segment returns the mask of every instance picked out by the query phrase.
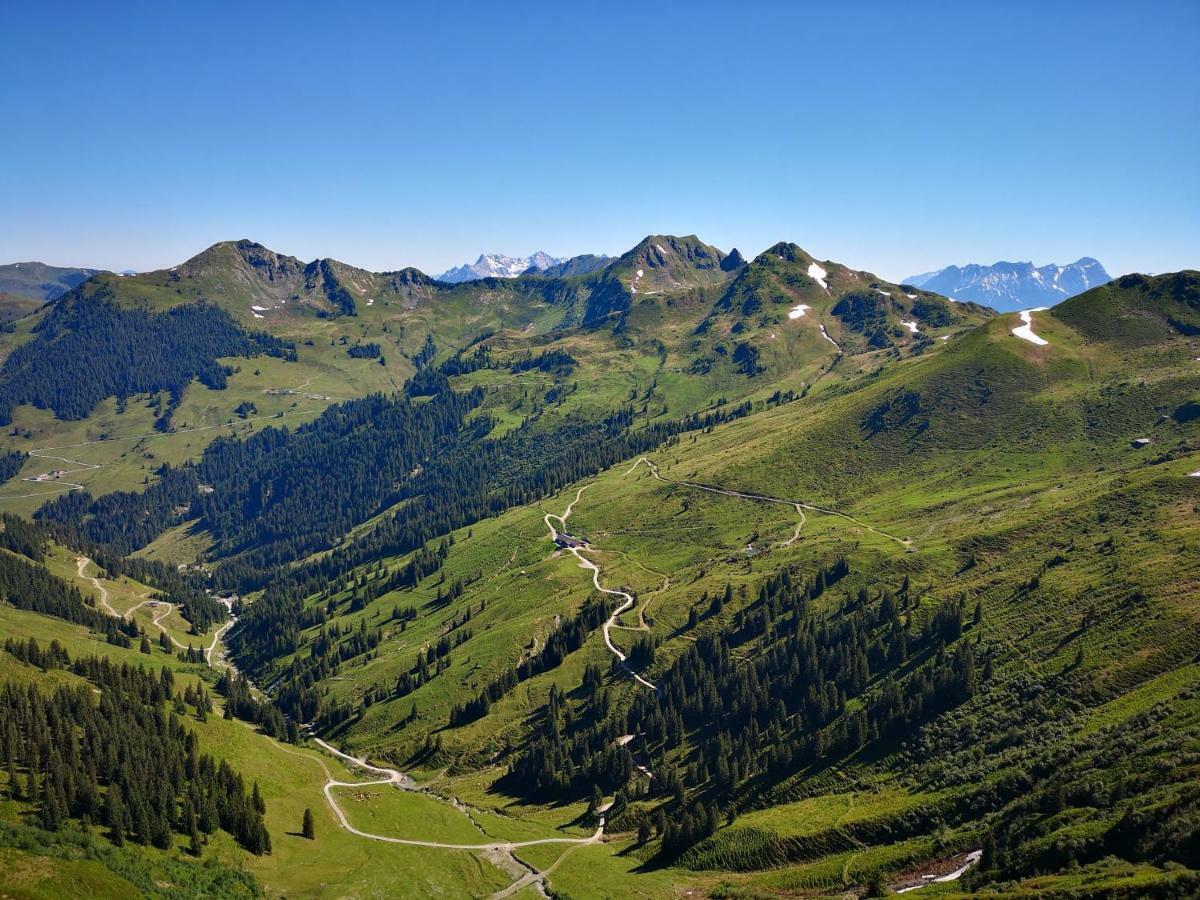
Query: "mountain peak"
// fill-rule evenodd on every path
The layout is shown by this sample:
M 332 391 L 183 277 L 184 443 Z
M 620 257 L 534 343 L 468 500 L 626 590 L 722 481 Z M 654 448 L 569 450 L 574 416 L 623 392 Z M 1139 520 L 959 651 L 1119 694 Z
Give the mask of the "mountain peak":
M 621 256 L 621 260 L 629 262 L 639 261 L 652 268 L 678 264 L 699 270 L 719 269 L 726 255 L 723 251 L 702 241 L 695 235 L 678 236 L 672 235 L 653 234 L 647 236 L 631 249 Z

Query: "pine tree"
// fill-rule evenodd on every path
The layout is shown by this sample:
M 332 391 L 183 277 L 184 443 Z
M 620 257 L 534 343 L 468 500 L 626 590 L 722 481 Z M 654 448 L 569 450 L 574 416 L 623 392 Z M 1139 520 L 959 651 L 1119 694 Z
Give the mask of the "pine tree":
M 603 798 L 602 793 L 598 785 L 593 785 L 591 795 L 587 809 L 587 815 L 591 816 L 595 814 L 603 803 Z
M 303 815 L 302 832 L 302 836 L 307 839 L 312 840 L 315 838 L 314 827 L 314 821 L 312 812 L 310 808 L 306 808 Z
M 125 835 L 125 815 L 124 808 L 120 795 L 120 789 L 118 785 L 114 785 L 109 789 L 106 804 L 106 819 L 109 830 L 109 838 L 113 844 L 119 847 L 124 845 Z

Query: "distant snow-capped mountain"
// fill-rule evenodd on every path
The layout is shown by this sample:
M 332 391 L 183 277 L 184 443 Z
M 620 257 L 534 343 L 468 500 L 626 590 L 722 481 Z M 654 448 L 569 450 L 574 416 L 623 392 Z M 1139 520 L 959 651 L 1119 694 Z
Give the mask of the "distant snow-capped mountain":
M 474 264 L 466 264 L 452 268 L 435 277 L 440 281 L 454 283 L 476 280 L 492 277 L 509 278 L 517 277 L 532 268 L 539 270 L 543 270 L 566 261 L 566 258 L 553 258 L 541 250 L 527 257 L 516 258 L 498 254 L 481 254 Z
M 982 303 L 1000 311 L 1010 311 L 1038 306 L 1050 306 L 1111 280 L 1109 275 L 1098 261 L 1088 256 L 1068 265 L 1050 264 L 1036 268 L 1031 262 L 998 262 L 990 266 L 970 264 L 961 267 L 953 265 L 943 269 L 905 278 L 904 283 L 959 300 Z

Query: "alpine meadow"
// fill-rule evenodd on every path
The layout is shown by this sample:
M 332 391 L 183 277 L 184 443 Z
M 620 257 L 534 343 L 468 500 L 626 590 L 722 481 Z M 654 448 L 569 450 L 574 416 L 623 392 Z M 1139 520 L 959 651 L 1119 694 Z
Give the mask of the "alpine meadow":
M 129 10 L 118 61 L 115 24 L 82 7 L 52 53 L 46 11 L 21 10 L 2 39 L 22 90 L 8 91 L 11 224 L 0 227 L 0 890 L 3 898 L 733 898 L 844 897 L 1185 898 L 1200 896 L 1200 271 L 1179 253 L 1198 248 L 1195 120 L 1163 131 L 1161 111 L 1200 80 L 1195 56 L 1144 49 L 1200 34 L 1196 7 L 1155 2 L 1052 44 L 1091 12 L 971 11 L 813 11 L 809 31 L 784 7 L 676 10 L 636 75 L 612 51 L 642 13 L 467 10 L 296 9 Z M 342 259 L 380 259 L 361 235 L 379 226 L 401 268 L 287 254 L 322 242 Z M 967 97 L 978 102 L 949 158 L 932 157 L 933 138 Z M 1144 118 L 1098 121 L 1090 112 L 1105 107 L 1146 99 Z M 348 72 L 312 57 L 314 34 L 347 52 Z M 890 91 L 869 57 L 906 47 Z M 1129 72 L 1080 73 L 1117 56 L 1137 33 Z M 1083 100 L 1074 123 L 1044 118 L 1067 104 L 1056 76 Z M 967 124 L 990 102 L 1009 126 Z M 78 98 L 80 122 L 43 127 Z M 1015 72 L 1035 50 L 1050 76 Z M 1104 169 L 1106 196 L 1075 184 Z M 913 171 L 900 196 L 883 183 Z

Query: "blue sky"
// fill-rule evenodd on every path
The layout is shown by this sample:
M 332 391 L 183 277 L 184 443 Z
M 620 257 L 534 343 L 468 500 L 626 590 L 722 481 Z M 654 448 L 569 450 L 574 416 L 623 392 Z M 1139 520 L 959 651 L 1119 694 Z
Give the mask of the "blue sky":
M 1200 266 L 1200 2 L 1131 3 L 589 4 L 351 4 L 333 10 L 299 4 L 6 4 L 0 41 L 0 259 L 142 270 L 173 265 L 220 239 L 248 237 L 305 259 L 326 255 L 375 270 L 415 265 L 434 273 L 482 252 L 619 253 L 648 233 L 695 233 L 714 244 L 754 255 L 779 239 L 894 279 L 954 262 L 1030 259 L 1040 264 L 1096 255 L 1114 274 Z

